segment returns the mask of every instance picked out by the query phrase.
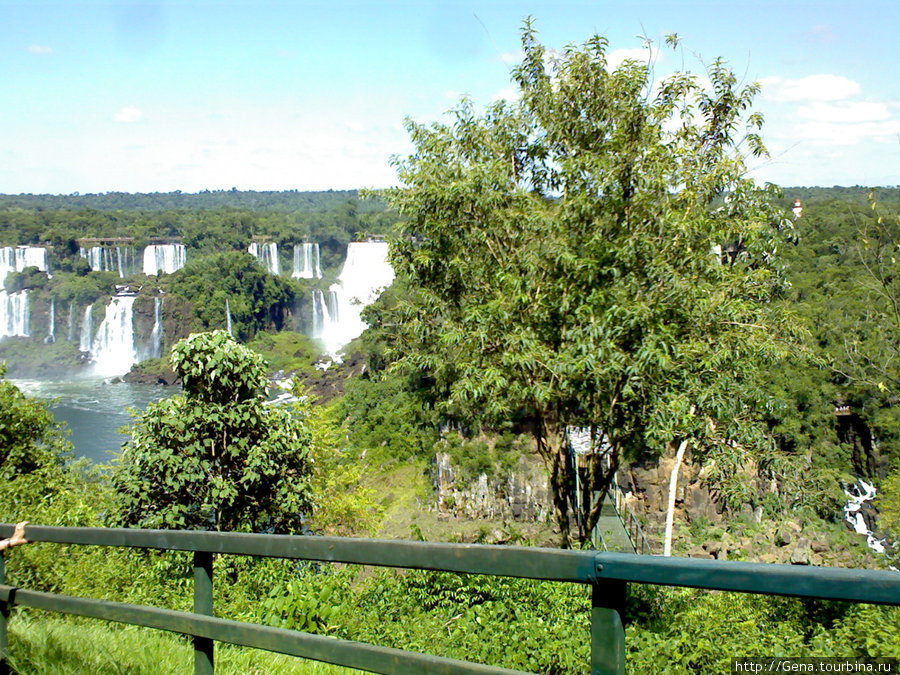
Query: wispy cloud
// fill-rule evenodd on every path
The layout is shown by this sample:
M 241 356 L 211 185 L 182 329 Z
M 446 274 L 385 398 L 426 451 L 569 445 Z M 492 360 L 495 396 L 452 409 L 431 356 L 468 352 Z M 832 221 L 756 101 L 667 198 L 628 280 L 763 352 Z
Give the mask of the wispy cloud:
M 498 57 L 501 62 L 507 65 L 512 65 L 517 64 L 522 61 L 524 54 L 521 50 L 516 50 L 512 51 L 502 52 Z
M 125 106 L 118 111 L 113 117 L 114 121 L 122 123 L 133 123 L 138 121 L 143 118 L 143 113 L 140 108 L 133 106 Z
M 825 43 L 830 43 L 836 41 L 837 37 L 830 25 L 821 23 L 813 26 L 807 31 L 806 36 Z
M 844 123 L 820 121 L 812 121 L 797 125 L 795 129 L 795 138 L 809 141 L 823 145 L 854 145 L 868 139 L 872 140 L 893 138 L 900 134 L 900 120 L 883 120 L 881 121 L 869 121 L 850 123 Z
M 848 123 L 875 122 L 889 119 L 891 115 L 886 104 L 878 102 L 864 101 L 844 101 L 833 103 L 816 101 L 809 105 L 800 106 L 796 111 L 799 117 L 817 122 L 838 123 Z
M 661 60 L 662 54 L 658 48 L 651 46 L 649 47 L 641 47 L 618 49 L 612 51 L 607 54 L 607 63 L 610 69 L 618 68 L 625 60 L 632 60 L 641 63 L 656 63 Z
M 778 76 L 765 77 L 761 81 L 763 98 L 778 102 L 786 102 L 837 101 L 846 99 L 859 94 L 861 90 L 860 84 L 855 81 L 840 75 L 828 74 L 818 74 L 796 79 L 788 79 Z
M 494 101 L 504 100 L 514 102 L 520 99 L 521 93 L 517 87 L 509 86 L 510 87 L 505 87 L 496 93 L 493 98 Z
M 31 44 L 33 45 L 29 45 L 27 49 L 29 53 L 36 55 L 43 56 L 47 56 L 52 54 L 53 50 L 51 47 L 43 45 Z

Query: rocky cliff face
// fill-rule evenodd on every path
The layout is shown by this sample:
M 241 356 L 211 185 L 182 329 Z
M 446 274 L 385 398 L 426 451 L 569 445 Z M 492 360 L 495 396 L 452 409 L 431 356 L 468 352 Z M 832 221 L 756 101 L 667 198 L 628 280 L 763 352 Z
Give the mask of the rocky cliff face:
M 489 478 L 486 474 L 481 474 L 473 481 L 462 481 L 451 463 L 449 453 L 436 453 L 433 478 L 437 495 L 437 508 L 440 513 L 457 518 L 480 519 L 508 519 L 527 522 L 547 522 L 551 517 L 551 502 L 547 478 L 540 460 L 534 457 L 523 457 L 514 471 L 505 476 Z

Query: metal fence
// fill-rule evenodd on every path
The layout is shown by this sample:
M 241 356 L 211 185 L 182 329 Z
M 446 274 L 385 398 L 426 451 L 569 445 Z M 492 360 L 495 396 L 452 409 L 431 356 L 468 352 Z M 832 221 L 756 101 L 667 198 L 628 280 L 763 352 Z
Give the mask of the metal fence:
M 324 537 L 177 531 L 27 526 L 27 539 L 34 542 L 190 551 L 194 556 L 194 612 L 184 612 L 34 591 L 6 585 L 5 568 L 0 555 L 0 660 L 8 658 L 7 623 L 10 606 L 22 606 L 167 630 L 193 637 L 195 674 L 212 674 L 214 666 L 213 645 L 217 641 L 267 650 L 378 673 L 512 673 L 516 671 L 312 634 L 213 617 L 212 555 L 231 554 L 455 572 L 578 583 L 591 586 L 591 673 L 625 673 L 625 636 L 623 622 L 626 584 L 640 583 L 891 605 L 900 605 L 900 573 L 894 572 L 655 557 L 631 554 L 518 547 Z M 13 525 L 1 524 L 0 536 L 10 536 Z

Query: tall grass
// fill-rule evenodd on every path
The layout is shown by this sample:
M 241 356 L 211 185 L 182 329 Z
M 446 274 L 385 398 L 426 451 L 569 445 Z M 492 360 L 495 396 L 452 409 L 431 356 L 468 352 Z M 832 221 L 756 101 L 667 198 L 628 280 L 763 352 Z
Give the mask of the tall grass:
M 193 649 L 189 639 L 157 630 L 74 618 L 62 618 L 37 612 L 18 610 L 9 621 L 10 661 L 13 671 L 22 675 L 34 674 L 47 675 L 161 675 L 193 672 Z M 216 643 L 216 674 L 227 675 L 267 675 L 273 673 L 292 675 L 349 675 L 357 671 L 273 653 Z

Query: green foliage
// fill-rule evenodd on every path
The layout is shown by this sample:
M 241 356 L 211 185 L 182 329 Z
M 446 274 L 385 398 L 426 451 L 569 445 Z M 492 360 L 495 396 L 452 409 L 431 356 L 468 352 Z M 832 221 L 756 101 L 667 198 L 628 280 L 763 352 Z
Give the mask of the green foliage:
M 519 460 L 527 451 L 528 438 L 507 432 L 492 439 L 479 438 L 468 440 L 456 433 L 448 433 L 443 435 L 441 442 L 436 448 L 449 454 L 451 462 L 463 480 L 472 480 L 483 474 L 492 477 L 508 475 L 516 466 Z
M 112 479 L 118 498 L 118 519 L 129 526 L 243 531 L 298 532 L 311 505 L 309 478 L 310 433 L 302 421 L 285 409 L 264 406 L 265 366 L 262 357 L 235 342 L 227 333 L 219 331 L 193 335 L 174 346 L 171 358 L 172 367 L 182 380 L 185 394 L 151 404 L 134 425 L 130 442 L 126 444 Z
M 504 424 L 517 415 L 531 420 L 539 450 L 547 462 L 558 520 L 565 544 L 568 528 L 566 493 L 573 479 L 565 467 L 564 432 L 566 425 L 590 426 L 611 446 L 613 460 L 660 454 L 673 439 L 690 439 L 695 458 L 714 460 L 719 493 L 738 502 L 750 496 L 736 484 L 748 455 L 761 455 L 770 445 L 762 419 L 768 403 L 759 375 L 792 342 L 794 323 L 773 300 L 784 287 L 773 261 L 787 219 L 774 202 L 778 191 L 759 188 L 747 177 L 739 145 L 745 141 L 754 154 L 765 152 L 758 139 L 759 115 L 746 116 L 758 86 L 742 87 L 720 59 L 708 69 L 709 91 L 689 72 L 655 83 L 648 65 L 629 60 L 615 70 L 606 67 L 607 42 L 598 36 L 551 59 L 529 24 L 523 32 L 523 62 L 514 75 L 522 95 L 519 103 L 498 102 L 480 116 L 466 100 L 454 111 L 452 124 L 407 125 L 416 153 L 397 164 L 403 185 L 384 194 L 403 217 L 391 259 L 408 292 L 393 312 L 393 353 L 405 370 L 432 381 L 443 413 L 471 424 Z M 603 492 L 612 474 L 593 469 L 591 491 Z M 598 503 L 586 505 L 584 539 L 599 511 Z M 711 253 L 716 246 L 724 247 L 724 257 Z
M 321 355 L 317 346 L 311 338 L 301 333 L 289 331 L 275 332 L 258 332 L 248 344 L 248 347 L 260 353 L 268 362 L 270 370 L 276 372 L 280 371 L 292 372 L 310 375 L 315 373 L 314 365 Z
M 877 505 L 879 513 L 878 519 L 879 527 L 888 532 L 896 547 L 900 548 L 900 464 L 888 476 L 883 482 L 877 496 Z
M 65 440 L 63 432 L 56 423 L 46 404 L 26 397 L 16 386 L 3 378 L 6 370 L 5 364 L 0 363 L 0 479 L 6 481 L 47 468 L 61 466 L 70 449 Z
M 396 373 L 382 372 L 371 376 L 349 379 L 346 384 L 346 395 L 334 402 L 333 416 L 345 430 L 351 445 L 359 450 L 383 449 L 385 455 L 396 459 L 421 458 L 430 458 L 434 444 L 439 438 L 435 413 L 407 378 Z
M 226 322 L 226 300 L 230 309 L 234 335 L 241 341 L 249 340 L 256 332 L 269 328 L 280 331 L 295 300 L 293 288 L 287 281 L 269 274 L 246 252 L 232 251 L 189 259 L 184 268 L 172 275 L 169 290 L 191 302 L 200 328 L 205 329 L 225 328 Z

